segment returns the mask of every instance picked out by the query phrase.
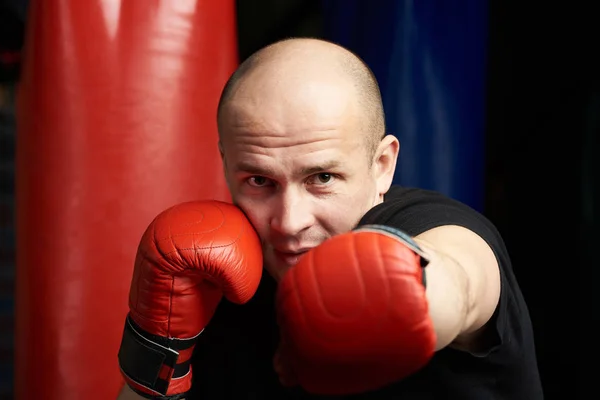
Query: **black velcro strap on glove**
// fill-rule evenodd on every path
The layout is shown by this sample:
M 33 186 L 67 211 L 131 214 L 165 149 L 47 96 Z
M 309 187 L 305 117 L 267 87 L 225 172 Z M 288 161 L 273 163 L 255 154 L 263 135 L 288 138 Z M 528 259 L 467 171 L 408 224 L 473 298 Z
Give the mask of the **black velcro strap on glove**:
M 178 339 L 161 337 L 144 331 L 127 315 L 118 357 L 121 370 L 129 379 L 162 395 L 166 395 L 170 381 L 161 379 L 159 375 L 162 369 L 166 367 L 174 370 L 172 378 L 178 378 L 188 373 L 191 359 L 178 365 L 179 351 L 190 348 L 194 345 L 196 338 L 188 339 Z M 146 394 L 140 393 L 144 398 L 149 396 Z
M 365 224 L 354 229 L 355 232 L 366 231 L 387 234 L 402 242 L 410 249 L 420 257 L 420 265 L 423 269 L 429 264 L 429 260 L 426 255 L 417 243 L 411 237 L 401 230 L 386 225 L 370 224 Z M 425 271 L 423 271 L 423 285 L 426 286 Z

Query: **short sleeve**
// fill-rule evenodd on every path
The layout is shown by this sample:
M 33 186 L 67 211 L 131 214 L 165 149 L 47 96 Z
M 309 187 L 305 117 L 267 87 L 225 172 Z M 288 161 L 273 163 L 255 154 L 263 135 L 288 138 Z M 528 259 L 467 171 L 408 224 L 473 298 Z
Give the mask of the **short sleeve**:
M 385 202 L 373 208 L 361 220 L 359 225 L 370 224 L 381 224 L 399 229 L 412 236 L 416 236 L 433 228 L 446 225 L 457 225 L 470 230 L 480 236 L 490 246 L 496 257 L 500 269 L 501 285 L 500 300 L 488 326 L 496 328 L 488 331 L 488 347 L 473 356 L 485 356 L 499 351 L 518 352 L 522 345 L 529 345 L 529 343 L 520 343 L 521 339 L 527 340 L 531 336 L 522 331 L 530 328 L 529 317 L 525 303 L 513 272 L 508 252 L 500 234 L 492 223 L 480 213 L 464 204 L 436 192 L 409 188 L 400 188 L 389 194 Z

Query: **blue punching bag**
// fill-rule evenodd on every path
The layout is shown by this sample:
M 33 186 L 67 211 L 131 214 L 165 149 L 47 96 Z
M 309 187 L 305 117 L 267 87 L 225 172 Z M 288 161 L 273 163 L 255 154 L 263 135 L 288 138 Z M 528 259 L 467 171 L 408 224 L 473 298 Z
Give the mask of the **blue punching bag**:
M 375 2 L 364 0 L 323 0 L 325 38 L 345 46 L 360 56 L 372 69 L 380 84 L 386 114 L 387 132 L 398 137 L 401 147 L 394 183 L 439 191 L 480 211 L 483 207 L 486 56 L 486 48 L 488 29 L 487 0 L 450 1 L 444 0 L 413 1 L 409 0 L 380 0 Z

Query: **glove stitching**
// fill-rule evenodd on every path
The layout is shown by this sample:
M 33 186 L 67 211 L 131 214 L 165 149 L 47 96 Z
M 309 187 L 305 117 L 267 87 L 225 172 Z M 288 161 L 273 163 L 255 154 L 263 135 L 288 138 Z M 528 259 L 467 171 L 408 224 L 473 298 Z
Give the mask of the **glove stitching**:
M 220 212 L 222 216 L 221 221 L 219 225 L 215 227 L 210 229 L 206 229 L 202 232 L 188 233 L 174 234 L 170 231 L 168 236 L 159 239 L 155 238 L 156 241 L 159 242 L 167 240 L 171 240 L 173 237 L 177 237 L 191 235 L 195 235 L 206 234 L 214 232 L 222 228 L 224 224 L 223 222 L 225 221 L 224 212 L 220 207 L 216 207 Z M 199 220 L 192 222 L 177 224 L 183 227 L 190 227 L 194 225 L 198 225 L 203 223 L 205 218 L 204 217 L 205 213 L 202 209 L 202 207 L 198 206 L 199 212 L 203 217 Z M 171 213 L 182 206 L 176 207 L 167 211 L 167 213 Z M 169 224 L 169 231 L 171 227 Z
M 174 290 L 175 284 L 175 279 L 174 275 L 171 275 L 171 287 L 169 297 L 169 306 L 167 326 L 167 332 L 169 337 L 172 337 L 171 330 L 171 325 L 173 305 Z M 168 225 L 170 239 L 172 248 L 177 249 L 173 252 L 178 252 L 177 248 L 173 239 L 172 228 L 171 224 Z M 162 256 L 164 258 L 168 253 Z M 158 246 L 158 242 L 156 242 L 157 248 Z M 172 211 L 168 212 L 171 213 Z
M 236 239 L 237 240 L 233 242 L 228 244 L 222 245 L 217 245 L 198 247 L 189 247 L 179 248 L 175 250 L 163 253 L 165 257 L 166 256 L 182 251 L 195 250 L 201 251 L 203 250 L 216 249 L 229 247 L 237 244 L 238 240 Z

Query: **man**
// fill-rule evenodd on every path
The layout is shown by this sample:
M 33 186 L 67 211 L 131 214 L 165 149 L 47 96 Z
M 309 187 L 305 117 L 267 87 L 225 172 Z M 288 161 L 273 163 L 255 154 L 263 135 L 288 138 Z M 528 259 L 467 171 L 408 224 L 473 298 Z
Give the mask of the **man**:
M 488 220 L 466 206 L 433 192 L 391 186 L 400 144 L 394 136 L 386 135 L 383 109 L 378 86 L 368 67 L 357 57 L 342 47 L 316 39 L 290 39 L 268 46 L 247 59 L 234 74 L 223 91 L 218 114 L 220 145 L 226 179 L 235 205 L 241 209 L 259 236 L 266 272 L 256 293 L 240 295 L 220 271 L 216 279 L 231 302 L 224 302 L 184 337 L 191 337 L 205 328 L 194 349 L 192 389 L 185 398 L 317 398 L 321 395 L 346 395 L 350 398 L 460 399 L 543 399 L 534 352 L 533 335 L 528 313 L 500 235 Z M 346 314 L 376 304 L 378 308 L 349 329 L 339 329 Z M 337 305 L 355 304 L 340 317 L 319 314 L 324 301 Z M 333 335 L 322 348 L 307 327 L 317 323 L 321 336 Z M 389 246 L 394 257 L 408 247 L 416 258 L 404 254 L 395 262 L 382 253 Z M 123 361 L 125 376 L 137 374 L 136 360 Z M 393 271 L 386 276 L 387 284 L 374 275 L 382 263 Z M 376 233 L 378 242 L 390 237 L 394 240 L 373 250 L 360 250 L 371 245 Z M 255 256 L 250 255 L 243 274 L 253 276 Z M 393 289 L 398 275 L 410 276 L 403 289 Z M 418 309 L 419 313 L 408 326 L 406 314 Z M 158 334 L 155 327 L 149 327 L 151 342 Z M 139 317 L 133 325 L 139 332 L 139 322 L 150 319 Z M 178 395 L 171 380 L 168 393 Z M 342 343 L 348 335 L 355 335 L 347 346 Z M 408 266 L 400 271 L 395 268 L 406 261 Z M 355 286 L 354 274 L 362 276 Z M 232 257 L 241 258 L 239 249 Z

